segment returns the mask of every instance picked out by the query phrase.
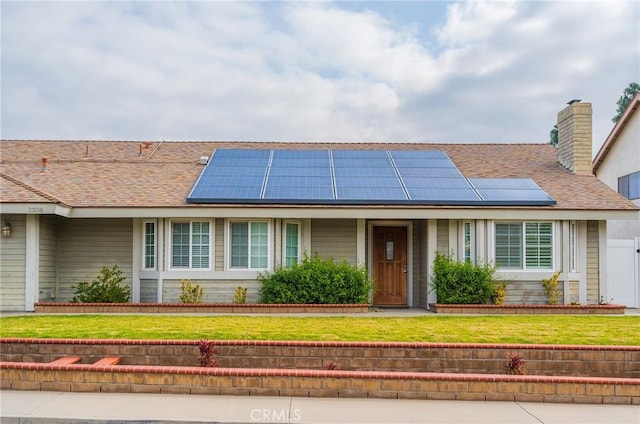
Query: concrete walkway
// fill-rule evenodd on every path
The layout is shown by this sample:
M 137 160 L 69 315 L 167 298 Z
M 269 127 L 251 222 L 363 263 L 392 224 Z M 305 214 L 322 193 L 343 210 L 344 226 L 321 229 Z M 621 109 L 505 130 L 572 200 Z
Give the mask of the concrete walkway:
M 0 391 L 0 415 L 2 424 L 80 424 L 115 424 L 206 423 L 304 423 L 315 424 L 366 423 L 370 424 L 389 423 L 455 423 L 478 424 L 490 423 L 531 424 L 603 424 L 640 424 L 640 406 L 618 405 L 585 405 L 497 402 L 388 400 L 380 399 L 336 399 L 314 398 L 213 396 L 157 394 L 83 393 L 20 391 Z

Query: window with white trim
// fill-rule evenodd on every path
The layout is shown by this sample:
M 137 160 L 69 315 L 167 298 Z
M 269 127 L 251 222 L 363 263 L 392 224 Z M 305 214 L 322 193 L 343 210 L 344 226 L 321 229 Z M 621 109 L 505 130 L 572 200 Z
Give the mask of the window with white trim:
M 553 269 L 553 222 L 503 222 L 495 224 L 495 263 L 499 268 L 512 269 Z
M 143 268 L 149 270 L 155 269 L 156 265 L 156 221 L 144 221 L 144 236 L 143 260 L 144 264 Z
M 462 257 L 465 262 L 473 262 L 473 240 L 472 225 L 470 221 L 465 221 L 462 225 L 462 238 L 463 236 L 462 244 Z
M 300 224 L 297 222 L 284 221 L 283 242 L 284 249 L 283 262 L 284 266 L 289 267 L 299 262 L 300 258 Z
M 171 222 L 171 267 L 176 268 L 199 269 L 209 269 L 211 262 L 211 228 L 212 226 L 210 221 L 191 221 L 179 222 Z
M 229 236 L 230 266 L 231 269 L 267 269 L 269 262 L 269 223 L 265 221 L 232 221 L 229 225 L 230 238 Z

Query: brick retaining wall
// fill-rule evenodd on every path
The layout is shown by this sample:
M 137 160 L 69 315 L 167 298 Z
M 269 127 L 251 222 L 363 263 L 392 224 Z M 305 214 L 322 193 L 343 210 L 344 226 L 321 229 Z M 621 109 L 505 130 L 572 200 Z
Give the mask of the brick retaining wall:
M 217 360 L 219 367 L 242 368 L 323 369 L 329 361 L 338 362 L 342 370 L 357 371 L 401 371 L 488 374 L 502 374 L 510 352 L 523 356 L 529 374 L 555 376 L 582 376 L 628 378 L 640 378 L 640 346 L 599 346 L 435 343 L 377 342 L 268 341 L 214 340 L 218 352 Z M 26 339 L 18 338 L 0 338 L 0 360 L 8 362 L 28 362 L 47 363 L 64 356 L 81 356 L 80 364 L 92 363 L 106 356 L 119 356 L 123 365 L 194 366 L 198 360 L 198 341 L 191 340 Z
M 369 313 L 369 304 L 341 304 L 335 305 L 311 304 L 203 304 L 137 303 L 125 303 L 121 304 L 107 303 L 66 303 L 43 302 L 35 304 L 35 313 L 253 313 Z
M 447 314 L 551 314 L 575 314 L 582 315 L 587 314 L 614 315 L 624 315 L 626 308 L 624 305 L 615 305 L 611 304 L 603 305 L 537 305 L 519 304 L 515 305 L 509 304 L 497 305 L 481 304 L 477 305 L 463 304 L 458 305 L 454 304 L 439 304 L 429 303 L 429 309 L 436 313 Z
M 576 403 L 640 405 L 640 380 L 618 378 L 525 376 L 470 374 L 304 370 L 211 368 L 113 365 L 62 365 L 2 362 L 0 366 L 1 389 L 18 390 L 43 390 L 85 392 L 154 393 L 271 396 L 384 398 L 393 399 L 433 399 Z

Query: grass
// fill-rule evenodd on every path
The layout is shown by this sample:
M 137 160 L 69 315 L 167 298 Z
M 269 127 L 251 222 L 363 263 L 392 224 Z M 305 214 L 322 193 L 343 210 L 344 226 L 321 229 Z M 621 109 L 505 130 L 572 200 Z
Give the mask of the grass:
M 166 339 L 211 339 L 362 341 L 402 341 L 425 342 L 577 344 L 592 345 L 640 345 L 640 316 L 545 316 L 529 315 L 507 316 L 437 316 L 382 318 L 358 317 L 276 317 L 254 316 L 218 316 L 68 315 L 33 316 L 17 316 L 0 318 L 0 337 L 71 338 Z

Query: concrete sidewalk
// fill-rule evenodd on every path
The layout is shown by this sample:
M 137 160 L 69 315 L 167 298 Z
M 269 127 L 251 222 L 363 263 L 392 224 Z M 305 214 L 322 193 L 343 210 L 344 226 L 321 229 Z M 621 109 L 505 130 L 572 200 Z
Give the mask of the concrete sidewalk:
M 334 424 L 347 423 L 457 423 L 480 424 L 488 423 L 565 424 L 587 424 L 591 423 L 640 424 L 640 406 L 618 405 L 588 405 L 499 402 L 386 400 L 382 399 L 338 399 L 314 398 L 210 396 L 159 394 L 82 393 L 20 391 L 0 390 L 0 422 L 8 424 L 72 424 L 197 423 L 330 423 Z

